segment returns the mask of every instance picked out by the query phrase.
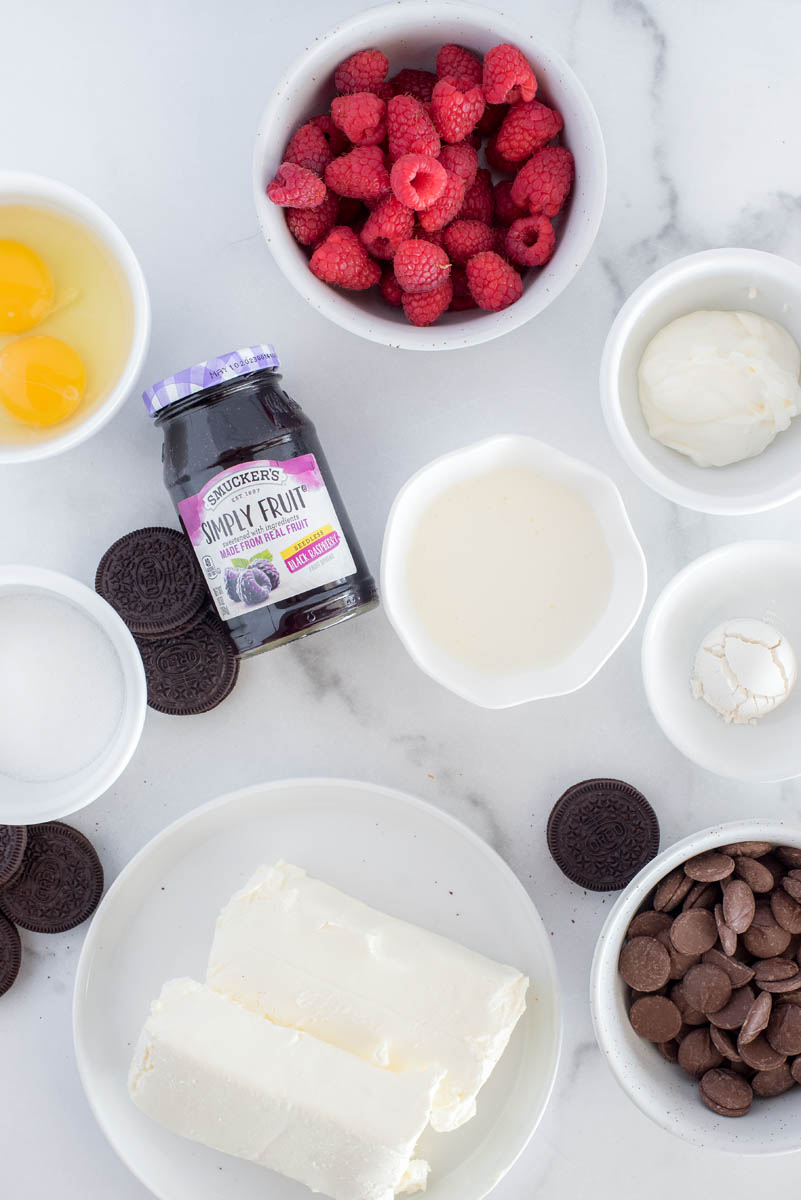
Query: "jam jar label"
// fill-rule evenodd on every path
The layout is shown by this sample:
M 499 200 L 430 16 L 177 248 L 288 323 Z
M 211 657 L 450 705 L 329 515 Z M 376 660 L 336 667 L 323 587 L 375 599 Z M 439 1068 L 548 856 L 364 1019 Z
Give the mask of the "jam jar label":
M 220 617 L 228 620 L 268 604 L 290 598 L 354 574 L 356 567 L 314 455 L 309 454 L 280 462 L 268 460 L 244 462 L 215 475 L 199 492 L 178 503 L 180 517 L 191 541 Z

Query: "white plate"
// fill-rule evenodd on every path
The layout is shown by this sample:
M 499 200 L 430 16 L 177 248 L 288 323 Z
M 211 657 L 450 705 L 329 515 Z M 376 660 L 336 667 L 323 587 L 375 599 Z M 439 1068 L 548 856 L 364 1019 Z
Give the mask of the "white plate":
M 283 857 L 375 907 L 449 937 L 527 973 L 531 981 L 526 1012 L 493 1076 L 479 1095 L 477 1117 L 453 1134 L 425 1133 L 420 1150 L 433 1166 L 426 1200 L 479 1200 L 497 1184 L 527 1143 L 547 1105 L 556 1072 L 561 1036 L 557 978 L 549 937 L 527 893 L 510 869 L 478 836 L 446 814 L 410 796 L 369 783 L 312 779 L 263 784 L 209 803 L 164 830 L 135 857 L 110 888 L 89 930 L 78 967 L 74 1000 L 74 1038 L 79 1071 L 91 1107 L 108 1140 L 125 1163 L 160 1200 L 298 1200 L 310 1197 L 306 1188 L 255 1166 L 181 1139 L 152 1123 L 128 1099 L 126 1077 L 134 1043 L 153 999 L 166 979 L 186 974 L 202 980 L 218 910 L 259 864 Z

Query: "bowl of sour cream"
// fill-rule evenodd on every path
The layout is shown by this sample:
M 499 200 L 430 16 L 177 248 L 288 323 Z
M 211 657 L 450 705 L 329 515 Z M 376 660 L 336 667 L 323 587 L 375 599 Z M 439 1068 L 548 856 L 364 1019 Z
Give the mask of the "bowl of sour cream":
M 496 709 L 570 693 L 588 683 L 627 636 L 641 612 L 647 583 L 645 559 L 615 484 L 599 471 L 535 439 L 520 435 L 499 435 L 452 452 L 424 466 L 402 487 L 389 513 L 383 545 L 381 572 L 384 611 L 412 659 L 433 679 L 474 704 Z
M 779 256 L 745 247 L 708 250 L 677 260 L 653 274 L 626 300 L 611 328 L 601 361 L 600 388 L 603 412 L 611 437 L 629 466 L 642 481 L 668 499 L 694 510 L 721 515 L 738 515 L 770 510 L 801 495 L 801 267 Z

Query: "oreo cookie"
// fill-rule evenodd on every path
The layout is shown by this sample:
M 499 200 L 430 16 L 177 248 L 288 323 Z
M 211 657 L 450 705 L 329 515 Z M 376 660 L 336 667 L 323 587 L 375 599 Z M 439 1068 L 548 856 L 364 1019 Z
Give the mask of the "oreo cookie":
M 144 663 L 148 693 L 148 705 L 157 711 L 170 715 L 195 715 L 210 711 L 223 701 L 232 690 L 238 677 L 239 661 L 232 641 L 223 624 L 213 613 L 209 613 L 187 632 L 154 640 L 137 638 L 137 643 Z
M 8 886 L 13 880 L 21 866 L 27 841 L 27 828 L 23 826 L 0 825 L 0 891 Z
M 611 891 L 622 889 L 658 851 L 660 834 L 658 821 L 652 807 L 639 791 L 623 781 L 612 779 L 594 779 L 575 784 L 560 797 L 550 815 L 547 827 L 548 846 L 554 861 L 571 881 L 588 890 Z
M 21 941 L 17 930 L 13 923 L 0 913 L 0 997 L 9 990 L 15 981 L 19 972 L 21 964 Z
M 0 913 L 23 928 L 40 933 L 59 933 L 68 931 L 85 921 L 95 910 L 102 895 L 104 883 L 103 867 L 91 843 L 77 830 L 59 821 L 28 827 L 28 839 L 21 867 L 11 884 L 0 895 Z
M 150 527 L 137 530 L 123 536 L 106 551 L 98 565 L 95 581 L 95 589 L 117 611 L 134 635 L 151 637 L 185 631 L 201 620 L 208 607 L 208 595 L 205 582 L 191 545 L 183 533 L 166 527 Z

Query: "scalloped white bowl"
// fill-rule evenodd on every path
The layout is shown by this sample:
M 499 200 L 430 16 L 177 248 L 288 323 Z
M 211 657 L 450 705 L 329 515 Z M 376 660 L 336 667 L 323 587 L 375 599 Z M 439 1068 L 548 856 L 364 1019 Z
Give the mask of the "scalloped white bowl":
M 498 435 L 442 456 L 422 468 L 400 489 L 391 509 L 385 530 L 381 566 L 381 589 L 385 613 L 411 657 L 426 674 L 461 697 L 491 710 L 563 695 L 578 690 L 593 678 L 629 633 L 642 610 L 647 584 L 646 562 L 617 488 L 606 475 L 538 440 L 522 435 Z M 595 627 L 566 659 L 548 668 L 495 677 L 459 662 L 440 649 L 423 627 L 409 598 L 405 583 L 410 541 L 420 516 L 436 496 L 455 483 L 502 466 L 520 465 L 574 488 L 588 501 L 604 532 L 613 565 L 612 589 L 608 604 Z M 525 620 L 525 604 L 518 605 L 521 620 Z

